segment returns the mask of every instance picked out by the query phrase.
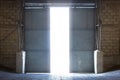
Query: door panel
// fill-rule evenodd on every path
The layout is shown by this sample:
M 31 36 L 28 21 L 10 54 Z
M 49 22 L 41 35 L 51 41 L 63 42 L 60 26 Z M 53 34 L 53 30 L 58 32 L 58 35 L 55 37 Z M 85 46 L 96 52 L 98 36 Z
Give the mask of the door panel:
M 71 50 L 72 50 L 76 51 L 74 50 L 81 51 L 93 51 L 95 47 L 94 44 L 94 40 L 95 42 L 94 37 L 94 30 L 75 30 L 71 31 Z
M 71 8 L 70 24 L 70 29 L 71 31 L 70 36 L 71 34 L 70 39 L 70 49 L 71 47 L 70 52 L 71 50 L 70 55 L 70 71 L 73 72 L 77 72 L 81 73 L 88 72 L 93 72 L 94 68 L 94 63 L 93 59 L 94 53 L 93 53 L 95 49 L 95 16 L 94 18 L 95 14 L 95 10 L 90 8 L 73 8 L 72 10 Z
M 45 51 L 40 51 L 42 50 L 38 51 L 40 50 L 29 50 L 28 52 L 27 50 L 27 54 L 26 57 L 27 55 L 26 64 L 26 72 L 44 72 L 42 73 L 47 72 L 49 72 L 49 64 L 50 66 L 49 59 L 49 55 L 50 57 L 49 52 Z
M 49 45 L 49 17 L 48 10 L 46 9 L 29 9 L 25 11 L 25 43 L 26 59 L 26 72 L 50 72 L 50 60 Z
M 93 68 L 94 63 L 93 62 L 93 58 L 94 60 L 93 55 L 94 57 L 93 51 L 71 51 L 71 55 L 70 59 L 71 57 L 70 63 L 72 64 L 71 67 L 71 72 L 79 73 L 84 72 L 84 73 L 87 72 L 85 73 L 89 72 L 93 72 L 94 69 Z
M 49 41 L 49 31 L 44 31 L 46 30 L 42 31 L 44 30 L 29 30 L 25 32 L 26 39 L 25 42 L 26 44 L 25 49 L 28 50 L 49 50 L 49 45 L 48 47 Z

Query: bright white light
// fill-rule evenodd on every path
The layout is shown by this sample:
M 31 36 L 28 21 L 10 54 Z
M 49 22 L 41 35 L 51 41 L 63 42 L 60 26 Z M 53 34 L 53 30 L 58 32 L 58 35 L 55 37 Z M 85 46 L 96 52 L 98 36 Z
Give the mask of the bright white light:
M 51 67 L 50 65 L 51 69 L 51 73 L 56 74 L 64 74 L 69 73 L 69 7 L 51 7 L 50 10 L 50 56 L 51 62 L 50 60 L 51 64 L 50 62 Z

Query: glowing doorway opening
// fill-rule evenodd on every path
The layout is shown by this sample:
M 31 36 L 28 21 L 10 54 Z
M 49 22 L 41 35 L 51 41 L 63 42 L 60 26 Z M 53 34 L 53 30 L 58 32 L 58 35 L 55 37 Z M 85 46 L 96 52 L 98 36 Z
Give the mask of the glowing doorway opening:
M 65 74 L 69 73 L 69 7 L 50 7 L 50 69 L 51 73 L 56 74 Z

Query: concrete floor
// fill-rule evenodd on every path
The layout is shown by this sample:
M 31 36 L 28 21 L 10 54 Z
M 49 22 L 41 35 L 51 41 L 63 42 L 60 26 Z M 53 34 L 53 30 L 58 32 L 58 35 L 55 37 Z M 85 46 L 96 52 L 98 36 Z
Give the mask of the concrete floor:
M 71 74 L 62 76 L 47 74 L 19 74 L 13 73 L 2 71 L 0 71 L 0 80 L 120 80 L 120 70 L 115 70 L 117 71 L 113 71 L 99 74 Z

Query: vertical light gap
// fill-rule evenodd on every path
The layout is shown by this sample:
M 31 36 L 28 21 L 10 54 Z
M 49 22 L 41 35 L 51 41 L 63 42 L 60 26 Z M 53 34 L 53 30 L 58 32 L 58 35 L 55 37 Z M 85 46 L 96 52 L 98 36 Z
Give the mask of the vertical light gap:
M 69 73 L 69 7 L 50 7 L 50 65 L 51 73 L 58 74 L 64 74 Z

